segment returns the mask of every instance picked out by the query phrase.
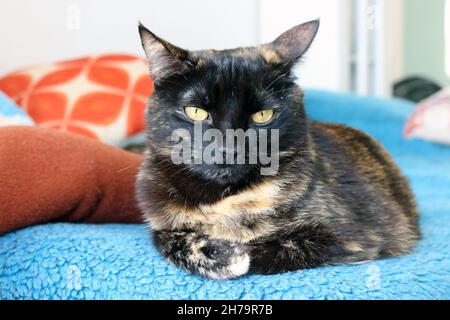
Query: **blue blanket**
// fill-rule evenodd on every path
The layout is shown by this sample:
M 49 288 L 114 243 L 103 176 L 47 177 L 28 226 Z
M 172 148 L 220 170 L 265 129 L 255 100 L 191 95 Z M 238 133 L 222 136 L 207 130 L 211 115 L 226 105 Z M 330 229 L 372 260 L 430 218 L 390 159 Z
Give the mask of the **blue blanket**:
M 5 94 L 0 90 L 0 127 L 5 126 L 10 126 L 14 125 L 23 126 L 33 126 L 34 124 L 33 120 L 18 106 Z
M 0 237 L 0 298 L 7 299 L 21 298 L 70 299 L 407 299 L 450 299 L 450 148 L 418 141 L 407 141 L 402 138 L 402 127 L 407 116 L 413 109 L 413 105 L 401 101 L 356 97 L 308 90 L 306 100 L 309 114 L 316 119 L 346 123 L 370 133 L 385 145 L 410 179 L 419 204 L 421 215 L 420 221 L 423 237 L 412 254 L 402 257 L 360 264 L 320 268 L 271 276 L 250 276 L 232 281 L 212 281 L 188 274 L 173 267 L 161 258 L 151 243 L 148 231 L 144 226 L 51 224 L 33 227 Z

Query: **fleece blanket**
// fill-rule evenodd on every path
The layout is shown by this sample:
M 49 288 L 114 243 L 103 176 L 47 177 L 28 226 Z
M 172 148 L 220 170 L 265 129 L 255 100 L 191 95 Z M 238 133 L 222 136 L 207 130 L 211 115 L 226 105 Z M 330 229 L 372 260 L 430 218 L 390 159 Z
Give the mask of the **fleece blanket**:
M 51 224 L 33 227 L 7 234 L 0 238 L 0 298 L 5 299 L 230 299 L 450 299 L 450 148 L 419 141 L 408 141 L 403 139 L 402 130 L 406 117 L 413 111 L 413 105 L 399 100 L 383 100 L 308 90 L 306 94 L 306 105 L 310 116 L 315 119 L 345 123 L 368 132 L 384 144 L 409 178 L 418 200 L 423 238 L 412 253 L 406 256 L 359 264 L 319 268 L 271 276 L 248 276 L 234 281 L 214 281 L 191 275 L 177 269 L 161 258 L 151 243 L 148 231 L 143 225 L 103 225 Z
M 13 101 L 0 90 L 0 127 L 7 126 L 14 126 L 18 125 L 23 126 L 33 126 L 34 124 L 33 120 L 21 109 L 16 105 L 14 101 Z

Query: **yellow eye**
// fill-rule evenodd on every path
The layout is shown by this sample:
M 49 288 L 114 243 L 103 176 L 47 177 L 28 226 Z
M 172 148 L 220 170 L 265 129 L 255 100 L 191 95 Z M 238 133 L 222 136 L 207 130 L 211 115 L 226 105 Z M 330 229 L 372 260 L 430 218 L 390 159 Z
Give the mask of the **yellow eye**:
M 195 121 L 203 121 L 207 119 L 209 115 L 208 112 L 202 109 L 194 107 L 187 107 L 184 109 L 187 116 L 191 119 Z
M 272 119 L 274 115 L 274 111 L 271 109 L 267 109 L 269 110 L 263 110 L 256 113 L 251 116 L 251 118 L 252 122 L 258 124 L 262 124 L 266 123 Z

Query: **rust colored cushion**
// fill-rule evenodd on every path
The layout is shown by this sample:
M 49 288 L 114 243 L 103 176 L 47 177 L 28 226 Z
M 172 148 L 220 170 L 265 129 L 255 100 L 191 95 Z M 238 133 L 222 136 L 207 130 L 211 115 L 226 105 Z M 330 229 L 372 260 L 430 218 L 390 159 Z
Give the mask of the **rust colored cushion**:
M 153 92 L 153 84 L 148 74 L 146 60 L 136 56 L 115 54 L 85 57 L 79 59 L 28 68 L 9 74 L 0 79 L 0 90 L 9 96 L 31 116 L 38 126 L 78 133 L 112 145 L 118 145 L 120 141 L 144 129 L 144 113 L 148 96 Z
M 0 235 L 13 230 L 35 224 L 57 221 L 99 223 L 132 223 L 141 221 L 141 216 L 137 208 L 134 196 L 134 183 L 138 168 L 143 159 L 141 155 L 130 153 L 78 135 L 52 130 L 30 127 L 2 127 L 0 131 Z

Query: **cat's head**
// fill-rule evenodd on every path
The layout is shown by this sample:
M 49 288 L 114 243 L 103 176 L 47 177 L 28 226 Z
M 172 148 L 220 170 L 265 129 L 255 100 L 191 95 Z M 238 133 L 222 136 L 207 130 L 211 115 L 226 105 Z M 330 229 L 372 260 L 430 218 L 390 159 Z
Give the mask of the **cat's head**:
M 226 129 L 241 129 L 247 133 L 249 129 L 256 132 L 257 140 L 261 141 L 261 132 L 266 129 L 268 157 L 279 157 L 280 164 L 298 150 L 304 147 L 306 138 L 306 119 L 303 108 L 302 93 L 296 84 L 292 69 L 311 45 L 319 26 L 319 21 L 311 21 L 295 27 L 284 33 L 271 43 L 253 47 L 219 51 L 214 50 L 190 51 L 179 48 L 160 38 L 140 24 L 139 30 L 143 46 L 149 62 L 150 73 L 155 85 L 155 91 L 151 98 L 147 116 L 149 147 L 153 156 L 158 158 L 161 168 L 178 175 L 177 180 L 187 176 L 195 177 L 205 182 L 228 186 L 247 184 L 262 177 L 261 170 L 263 164 L 258 159 L 257 163 L 230 164 L 225 160 L 238 157 L 235 150 L 226 147 L 225 142 L 211 153 L 215 158 L 222 157 L 225 163 L 195 163 L 196 150 L 192 154 L 192 163 L 169 163 L 175 147 L 179 147 L 179 141 L 172 141 L 174 131 L 180 131 L 194 138 L 195 124 L 201 124 L 201 130 L 215 129 L 226 137 Z M 273 152 L 273 129 L 278 130 L 279 140 L 278 151 Z M 213 140 L 202 141 L 200 149 L 204 150 Z M 244 158 L 249 159 L 252 146 L 247 146 Z

